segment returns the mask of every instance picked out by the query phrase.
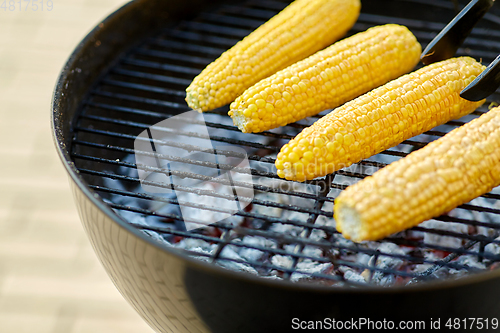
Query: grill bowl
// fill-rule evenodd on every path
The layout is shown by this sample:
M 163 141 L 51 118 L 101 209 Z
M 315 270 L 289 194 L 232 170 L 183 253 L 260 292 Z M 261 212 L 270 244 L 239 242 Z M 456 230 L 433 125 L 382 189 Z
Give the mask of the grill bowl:
M 75 131 L 83 102 L 121 57 L 167 26 L 173 26 L 183 20 L 191 20 L 199 10 L 207 8 L 206 2 L 193 0 L 177 1 L 142 0 L 129 3 L 102 22 L 81 42 L 69 59 L 58 80 L 53 99 L 52 121 L 57 150 L 70 176 L 70 182 L 81 219 L 94 249 L 106 270 L 121 293 L 148 323 L 158 332 L 232 332 L 289 331 L 293 318 L 304 320 L 321 320 L 325 318 L 344 320 L 363 317 L 375 320 L 383 318 L 390 320 L 442 318 L 496 317 L 500 315 L 499 298 L 500 271 L 491 271 L 470 275 L 457 280 L 431 281 L 410 286 L 347 288 L 293 283 L 288 281 L 264 279 L 241 272 L 232 271 L 193 258 L 153 239 L 124 219 L 104 201 L 97 185 L 90 186 L 88 177 L 82 173 L 83 166 L 76 164 L 72 148 L 78 138 Z M 381 7 L 386 15 L 396 17 L 403 12 L 407 14 L 401 23 L 421 24 L 425 27 L 416 38 L 429 38 L 442 27 L 425 22 L 446 22 L 455 15 L 450 1 L 399 0 L 375 1 L 364 2 L 365 19 L 377 20 L 371 14 Z M 473 37 L 469 40 L 473 47 L 471 55 L 477 57 L 497 56 L 480 40 Z M 498 8 L 493 7 L 488 22 L 494 25 Z M 433 9 L 407 13 L 413 6 Z M 490 31 L 494 37 L 500 28 L 500 22 L 496 22 L 499 28 Z M 112 142 L 120 145 L 122 139 Z M 267 1 L 277 6 L 279 2 Z M 363 22 L 357 28 L 363 29 Z

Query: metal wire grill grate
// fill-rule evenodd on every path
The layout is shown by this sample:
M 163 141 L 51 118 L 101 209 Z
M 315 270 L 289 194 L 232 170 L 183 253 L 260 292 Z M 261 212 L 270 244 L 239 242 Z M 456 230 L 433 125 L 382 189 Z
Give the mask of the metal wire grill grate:
M 237 171 L 253 175 L 254 183 L 235 180 L 234 185 L 244 188 L 253 188 L 256 194 L 250 205 L 237 213 L 233 221 L 224 221 L 213 226 L 187 231 L 178 221 L 201 223 L 196 217 L 181 217 L 176 196 L 147 193 L 141 190 L 137 169 L 155 172 L 166 172 L 162 169 L 136 163 L 134 157 L 134 141 L 138 134 L 160 121 L 189 110 L 184 101 L 185 88 L 200 71 L 223 52 L 287 5 L 289 1 L 250 0 L 242 3 L 224 5 L 163 31 L 124 55 L 95 86 L 81 106 L 81 111 L 75 123 L 71 154 L 78 169 L 93 190 L 104 198 L 115 211 L 133 225 L 166 244 L 197 257 L 231 269 L 238 269 L 271 278 L 312 281 L 328 285 L 405 284 L 438 277 L 442 270 L 459 274 L 495 268 L 500 260 L 500 200 L 500 191 L 493 191 L 429 222 L 381 241 L 356 244 L 343 239 L 334 228 L 332 208 L 334 199 L 342 189 L 487 111 L 487 104 L 469 116 L 446 124 L 377 155 L 326 177 L 302 183 L 281 180 L 275 175 L 274 163 L 276 155 L 282 145 L 323 114 L 277 129 L 258 134 L 241 134 L 227 115 L 227 106 L 205 115 L 211 141 L 243 147 L 248 154 L 250 168 Z M 390 0 L 364 2 L 361 17 L 349 34 L 354 34 L 374 25 L 389 23 L 405 24 L 415 34 L 424 47 L 455 14 L 453 1 Z M 492 10 L 474 31 L 458 54 L 480 58 L 487 64 L 500 53 L 500 44 L 489 40 L 491 36 L 500 36 L 500 19 Z M 192 151 L 202 151 L 189 141 L 201 135 L 180 129 L 176 134 L 185 138 L 185 143 L 152 140 L 156 145 L 180 148 Z M 221 181 L 190 171 L 191 165 L 200 165 L 201 161 L 185 158 L 178 161 L 186 164 L 186 171 L 171 171 L 177 176 L 200 180 Z M 208 214 L 226 213 L 227 209 L 193 201 L 191 207 Z M 174 190 L 185 193 L 200 193 L 198 189 L 180 186 Z M 225 197 L 213 191 L 207 190 L 200 194 L 207 198 Z M 170 188 L 167 184 L 151 180 L 147 185 Z M 224 165 L 215 164 L 208 167 L 224 169 Z

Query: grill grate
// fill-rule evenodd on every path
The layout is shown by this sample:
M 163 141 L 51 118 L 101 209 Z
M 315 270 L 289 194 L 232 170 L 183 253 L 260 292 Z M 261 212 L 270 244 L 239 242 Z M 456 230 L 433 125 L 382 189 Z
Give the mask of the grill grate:
M 446 124 L 368 159 L 326 177 L 302 183 L 281 180 L 275 173 L 274 160 L 281 146 L 323 114 L 277 129 L 258 134 L 243 134 L 231 123 L 225 107 L 205 115 L 211 141 L 241 146 L 248 154 L 250 168 L 237 171 L 253 175 L 255 184 L 235 180 L 234 185 L 254 189 L 256 195 L 246 209 L 237 213 L 233 224 L 222 222 L 212 227 L 187 231 L 178 222 L 182 220 L 175 196 L 146 193 L 141 190 L 137 169 L 155 172 L 165 172 L 161 169 L 134 163 L 134 141 L 140 133 L 160 121 L 189 110 L 184 101 L 184 89 L 202 69 L 224 51 L 287 5 L 289 1 L 250 0 L 240 4 L 228 4 L 200 14 L 193 21 L 184 21 L 144 41 L 140 46 L 120 56 L 119 60 L 96 85 L 82 105 L 74 127 L 71 155 L 79 171 L 92 189 L 133 226 L 146 232 L 156 239 L 193 256 L 225 267 L 251 272 L 264 277 L 308 281 L 330 285 L 360 286 L 372 283 L 385 285 L 406 284 L 440 277 L 443 270 L 460 274 L 494 268 L 500 260 L 500 193 L 497 189 L 434 220 L 381 241 L 356 244 L 342 238 L 334 228 L 332 208 L 334 199 L 342 189 L 485 112 L 489 103 L 467 117 Z M 398 23 L 409 27 L 424 47 L 455 14 L 453 1 L 389 0 L 364 2 L 361 17 L 349 34 L 357 33 L 377 24 Z M 500 52 L 500 44 L 490 40 L 491 36 L 500 36 L 500 19 L 492 9 L 466 41 L 458 54 L 474 56 L 489 64 Z M 180 130 L 176 134 L 186 137 L 186 143 L 152 140 L 157 145 L 200 151 L 204 149 L 190 144 L 190 139 L 201 135 Z M 176 176 L 223 183 L 224 181 L 188 171 L 171 171 Z M 227 209 L 194 202 L 189 206 L 208 213 L 228 213 Z M 176 190 L 185 193 L 199 193 L 199 189 L 178 185 Z M 201 195 L 210 198 L 229 197 L 206 189 Z M 184 157 L 181 162 L 191 166 L 206 163 Z M 147 185 L 170 188 L 170 184 L 151 181 Z M 202 223 L 195 218 L 184 218 L 185 222 Z M 214 164 L 209 167 L 224 169 L 224 165 Z

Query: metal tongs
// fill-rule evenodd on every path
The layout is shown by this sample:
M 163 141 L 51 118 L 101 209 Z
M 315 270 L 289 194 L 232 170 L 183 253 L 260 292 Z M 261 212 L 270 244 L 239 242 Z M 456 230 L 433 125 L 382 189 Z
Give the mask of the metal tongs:
M 493 5 L 494 0 L 473 0 L 428 44 L 422 55 L 421 60 L 425 65 L 453 57 L 458 49 L 477 23 Z M 465 99 L 472 101 L 479 101 L 494 93 L 500 85 L 500 54 L 478 77 L 465 88 L 461 92 L 460 96 Z

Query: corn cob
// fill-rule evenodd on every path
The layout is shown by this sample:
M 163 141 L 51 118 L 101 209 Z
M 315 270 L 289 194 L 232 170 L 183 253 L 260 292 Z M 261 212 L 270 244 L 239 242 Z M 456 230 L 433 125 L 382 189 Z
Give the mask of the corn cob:
M 414 226 L 430 218 L 440 215 L 489 191 L 500 184 L 500 108 L 497 107 L 467 124 L 454 130 L 437 140 L 380 170 L 342 192 L 336 199 L 334 208 L 337 228 L 344 236 L 357 242 L 365 240 L 376 240 Z
M 231 104 L 230 116 L 242 132 L 259 132 L 285 125 L 316 114 L 326 109 L 336 107 L 366 92 L 408 72 L 418 63 L 422 49 L 415 37 L 406 27 L 392 24 L 372 28 L 336 43 L 331 46 L 260 81 L 248 89 Z
M 223 54 L 215 61 L 207 66 L 193 81 L 186 91 L 186 100 L 190 108 L 200 111 L 208 111 L 232 102 L 237 97 L 256 82 L 304 58 L 329 45 L 340 38 L 353 26 L 359 15 L 361 5 L 359 0 L 297 0 Z
M 427 66 L 390 82 L 341 106 L 306 128 L 287 144 L 282 147 L 275 163 L 278 175 L 289 180 L 302 181 L 331 173 L 398 144 L 407 139 L 431 129 L 452 119 L 459 118 L 473 111 L 485 101 L 471 102 L 461 98 L 458 93 L 486 68 L 470 57 L 461 57 L 447 60 Z

